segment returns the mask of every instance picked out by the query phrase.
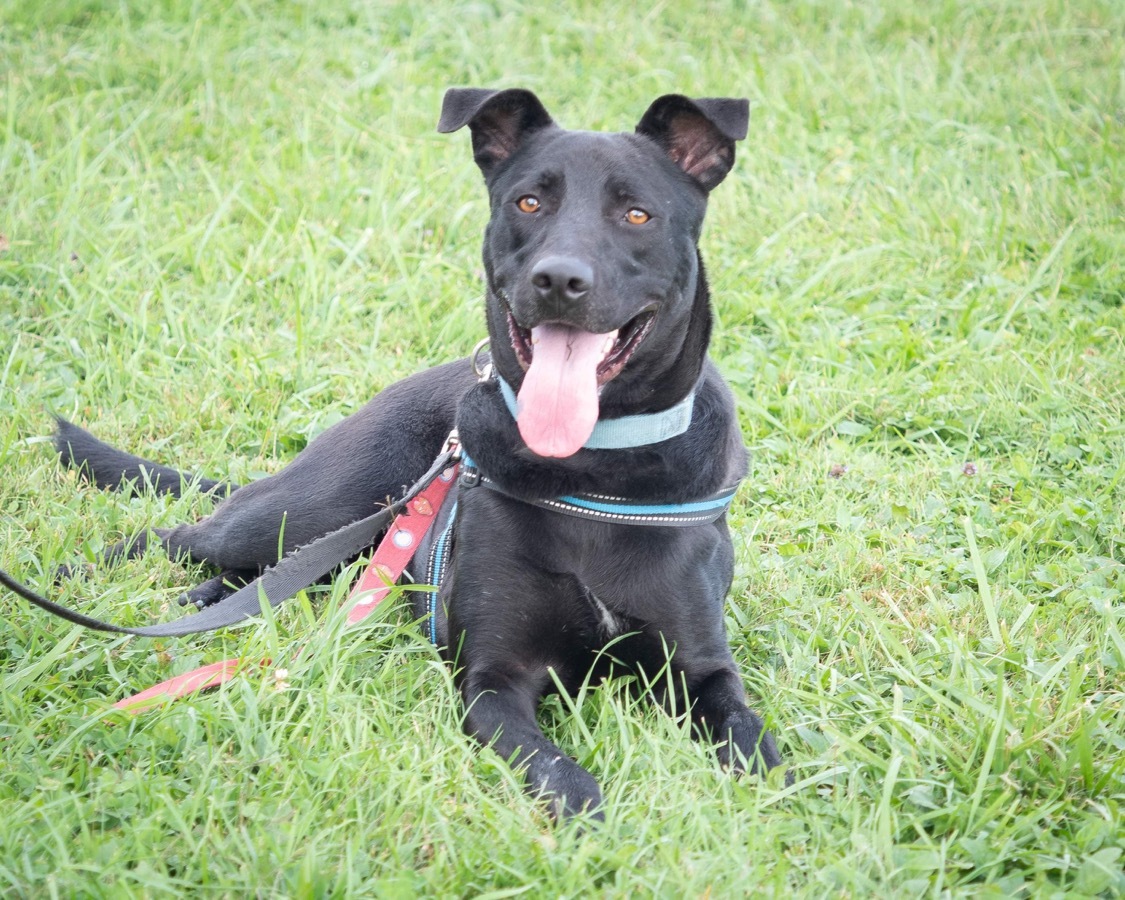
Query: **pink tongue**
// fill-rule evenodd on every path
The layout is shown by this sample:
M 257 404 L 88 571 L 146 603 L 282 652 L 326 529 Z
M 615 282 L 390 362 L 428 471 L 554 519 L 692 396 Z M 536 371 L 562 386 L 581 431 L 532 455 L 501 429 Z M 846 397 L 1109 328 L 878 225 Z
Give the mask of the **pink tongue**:
M 518 395 L 517 422 L 520 433 L 528 448 L 541 457 L 567 457 L 578 451 L 591 434 L 598 419 L 597 367 L 613 348 L 617 333 L 593 334 L 560 324 L 544 324 L 532 329 L 532 359 Z

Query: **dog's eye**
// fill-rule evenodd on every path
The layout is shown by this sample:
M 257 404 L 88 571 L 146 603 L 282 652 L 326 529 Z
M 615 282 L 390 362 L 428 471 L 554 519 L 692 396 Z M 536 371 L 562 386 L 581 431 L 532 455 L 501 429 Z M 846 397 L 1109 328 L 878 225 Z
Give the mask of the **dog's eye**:
M 625 218 L 628 223 L 634 225 L 641 225 L 649 221 L 651 217 L 645 210 L 638 208 L 632 208 L 625 214 Z
M 539 211 L 541 204 L 538 198 L 532 195 L 527 195 L 520 197 L 517 201 L 517 205 L 521 212 L 528 213 L 534 213 Z

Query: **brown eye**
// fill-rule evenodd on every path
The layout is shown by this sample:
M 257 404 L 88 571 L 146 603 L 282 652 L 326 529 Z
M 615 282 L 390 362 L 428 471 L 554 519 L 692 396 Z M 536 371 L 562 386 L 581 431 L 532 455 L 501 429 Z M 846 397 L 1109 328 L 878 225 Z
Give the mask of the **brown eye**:
M 647 212 L 639 208 L 632 208 L 625 214 L 625 218 L 628 223 L 634 225 L 642 225 L 649 221 L 651 217 Z
M 521 212 L 528 213 L 533 213 L 538 212 L 541 206 L 539 199 L 532 195 L 527 195 L 520 197 L 517 201 L 517 205 Z

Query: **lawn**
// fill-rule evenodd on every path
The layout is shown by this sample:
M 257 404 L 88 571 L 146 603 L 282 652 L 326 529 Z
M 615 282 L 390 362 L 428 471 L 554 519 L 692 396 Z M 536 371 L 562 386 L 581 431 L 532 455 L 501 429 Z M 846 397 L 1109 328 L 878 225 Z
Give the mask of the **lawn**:
M 467 354 L 483 333 L 480 245 L 488 205 L 465 135 L 434 132 L 446 86 L 529 86 L 567 126 L 629 131 L 654 97 L 667 92 L 751 98 L 751 128 L 732 175 L 714 194 L 702 243 L 719 323 L 712 353 L 734 387 L 753 464 L 731 514 L 738 561 L 726 622 L 751 695 L 791 764 L 796 784 L 730 778 L 681 721 L 650 708 L 619 682 L 544 705 L 550 736 L 597 776 L 607 795 L 607 823 L 593 831 L 553 826 L 501 760 L 465 739 L 450 675 L 398 605 L 347 631 L 339 610 L 347 583 L 300 595 L 272 617 L 220 635 L 176 640 L 120 639 L 72 627 L 4 594 L 0 634 L 0 893 L 10 896 L 712 896 L 1116 896 L 1125 893 L 1125 51 L 1125 7 L 1117 0 L 925 0 L 666 3 L 362 2 L 7 0 L 0 24 L 0 567 L 90 613 L 136 625 L 181 614 L 175 597 L 205 575 L 156 553 L 52 588 L 49 572 L 149 524 L 170 524 L 208 512 L 210 499 L 103 494 L 61 469 L 48 443 L 54 411 L 133 451 L 241 482 L 278 469 L 319 432 L 406 373 Z M 236 655 L 273 659 L 219 691 L 133 718 L 109 709 L 121 696 L 205 662 Z

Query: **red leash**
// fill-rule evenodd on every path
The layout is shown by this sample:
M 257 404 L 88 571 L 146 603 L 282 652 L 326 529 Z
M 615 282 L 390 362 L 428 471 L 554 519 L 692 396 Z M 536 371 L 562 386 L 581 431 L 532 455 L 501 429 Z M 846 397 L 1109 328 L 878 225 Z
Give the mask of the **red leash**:
M 460 464 L 454 464 L 442 472 L 417 496 L 408 504 L 404 512 L 394 519 L 381 541 L 362 575 L 350 593 L 348 602 L 355 601 L 347 615 L 348 626 L 354 625 L 366 618 L 390 592 L 414 556 L 421 541 L 433 525 L 437 514 L 456 479 Z M 115 703 L 114 708 L 134 713 L 142 712 L 168 701 L 190 695 L 229 682 L 244 666 L 244 659 L 233 658 L 207 665 L 160 683 Z M 259 665 L 268 666 L 271 660 L 264 660 Z

